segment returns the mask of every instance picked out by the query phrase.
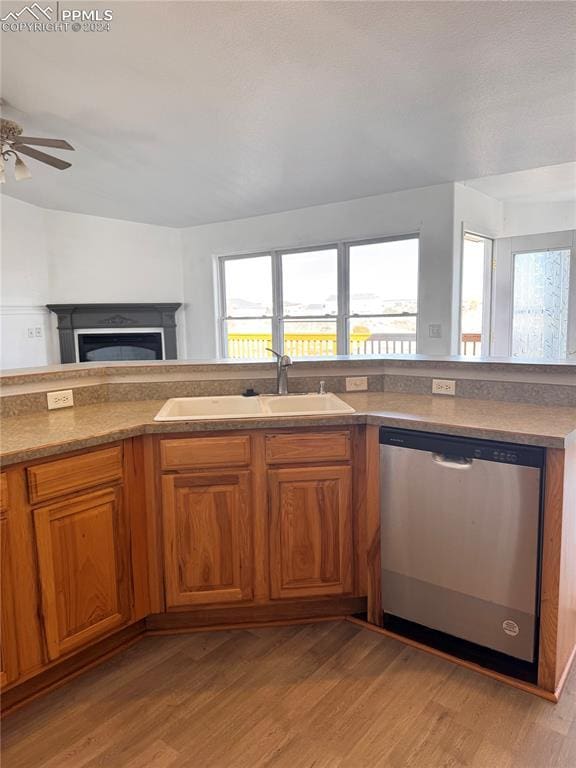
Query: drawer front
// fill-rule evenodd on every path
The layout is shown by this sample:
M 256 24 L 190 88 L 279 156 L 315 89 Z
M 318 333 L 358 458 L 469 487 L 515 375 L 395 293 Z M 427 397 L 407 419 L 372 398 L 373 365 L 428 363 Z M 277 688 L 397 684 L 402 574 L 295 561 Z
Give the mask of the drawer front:
M 344 430 L 335 432 L 307 433 L 272 434 L 266 435 L 266 460 L 268 464 L 308 463 L 323 461 L 349 461 L 351 456 L 350 437 L 350 431 Z
M 238 435 L 240 436 L 173 439 L 165 439 L 161 441 L 161 468 L 168 471 L 172 470 L 219 467 L 242 466 L 248 466 L 251 460 L 250 439 L 249 435 Z
M 116 446 L 108 448 L 58 460 L 27 468 L 29 496 L 32 504 L 86 489 L 103 484 L 122 480 L 122 446 Z

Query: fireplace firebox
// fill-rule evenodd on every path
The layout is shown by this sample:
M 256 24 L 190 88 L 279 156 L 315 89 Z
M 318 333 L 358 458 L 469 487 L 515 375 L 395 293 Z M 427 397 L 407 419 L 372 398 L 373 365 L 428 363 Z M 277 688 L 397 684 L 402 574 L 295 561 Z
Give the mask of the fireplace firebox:
M 158 360 L 163 359 L 162 338 L 162 332 L 146 332 L 136 333 L 129 332 L 125 333 L 78 333 L 78 362 L 112 361 L 119 360 Z

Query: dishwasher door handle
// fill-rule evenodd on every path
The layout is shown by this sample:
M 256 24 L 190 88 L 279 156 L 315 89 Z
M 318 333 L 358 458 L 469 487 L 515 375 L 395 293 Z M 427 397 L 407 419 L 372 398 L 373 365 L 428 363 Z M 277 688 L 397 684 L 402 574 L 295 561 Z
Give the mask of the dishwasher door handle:
M 464 470 L 469 469 L 472 465 L 473 460 L 465 457 L 454 457 L 450 458 L 440 453 L 433 453 L 432 456 L 433 461 L 443 467 L 451 469 Z

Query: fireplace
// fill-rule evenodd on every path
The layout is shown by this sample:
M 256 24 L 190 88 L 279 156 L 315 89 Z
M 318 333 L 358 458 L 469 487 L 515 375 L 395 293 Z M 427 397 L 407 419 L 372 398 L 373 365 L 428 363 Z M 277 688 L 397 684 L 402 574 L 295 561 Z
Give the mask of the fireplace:
M 103 304 L 47 305 L 49 309 L 57 315 L 60 346 L 61 363 L 84 362 L 177 359 L 176 327 L 175 314 L 181 303 L 153 303 L 147 304 Z

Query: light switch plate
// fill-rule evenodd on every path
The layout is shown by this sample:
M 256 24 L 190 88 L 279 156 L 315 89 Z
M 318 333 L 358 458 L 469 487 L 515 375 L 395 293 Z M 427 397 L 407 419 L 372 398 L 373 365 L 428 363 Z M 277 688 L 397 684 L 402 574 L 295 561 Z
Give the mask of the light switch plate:
M 368 388 L 368 380 L 366 376 L 356 376 L 354 377 L 346 377 L 346 391 L 366 391 Z
M 73 390 L 60 390 L 62 391 L 47 392 L 47 404 L 49 410 L 61 408 L 70 407 L 74 405 L 73 394 Z
M 434 338 L 438 339 L 442 338 L 442 325 L 438 323 L 428 324 L 429 338 Z
M 455 394 L 455 380 L 441 379 L 432 379 L 432 393 L 435 394 L 449 395 L 454 396 Z

